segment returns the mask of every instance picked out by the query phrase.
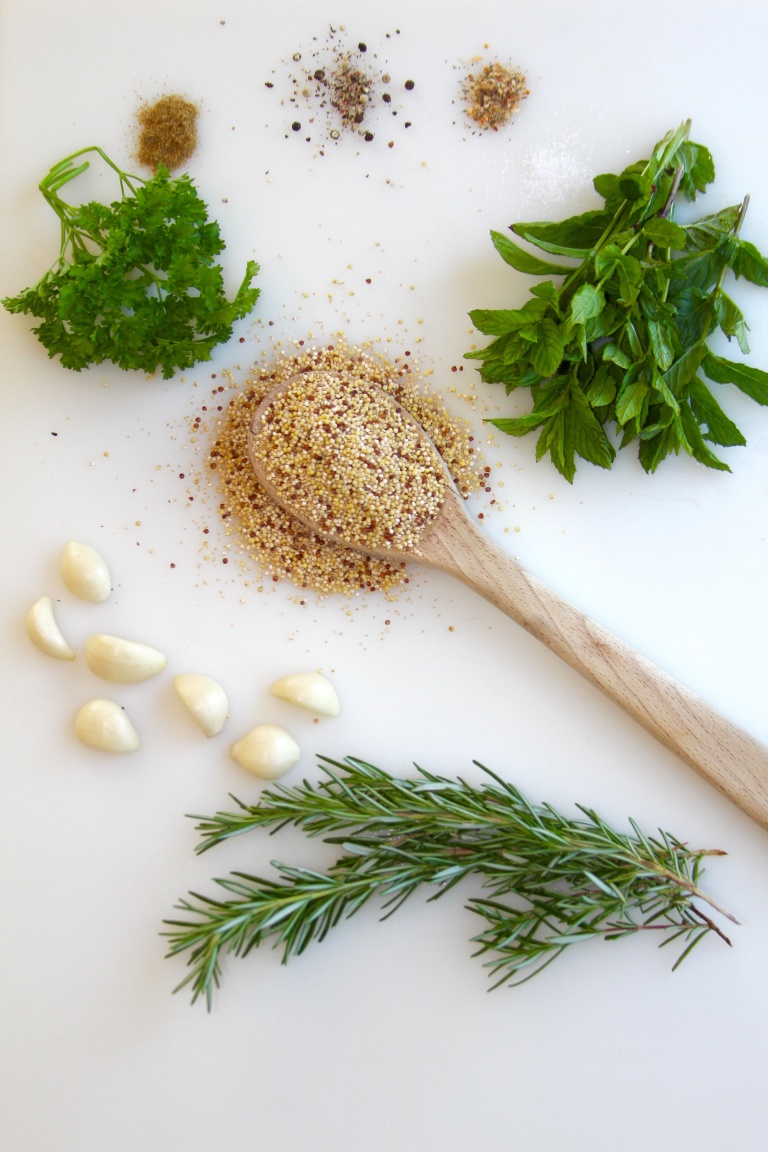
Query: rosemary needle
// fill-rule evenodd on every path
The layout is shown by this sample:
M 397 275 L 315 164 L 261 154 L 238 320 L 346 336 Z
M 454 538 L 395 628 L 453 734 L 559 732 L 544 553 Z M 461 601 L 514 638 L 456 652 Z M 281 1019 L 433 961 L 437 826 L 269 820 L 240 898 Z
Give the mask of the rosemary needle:
M 722 851 L 693 850 L 666 832 L 649 838 L 631 820 L 632 834 L 616 832 L 592 810 L 578 805 L 580 817 L 565 817 L 549 805 L 533 805 L 517 789 L 480 764 L 491 780 L 478 788 L 419 769 L 416 778 L 400 779 L 354 757 L 341 762 L 319 757 L 325 776 L 317 785 L 275 786 L 263 792 L 258 804 L 250 806 L 235 800 L 239 810 L 197 818 L 201 853 L 227 839 L 257 828 L 279 829 L 289 824 L 339 847 L 341 855 L 326 873 L 275 863 L 276 878 L 268 879 L 237 871 L 214 881 L 225 894 L 224 899 L 191 893 L 176 906 L 185 918 L 166 920 L 170 957 L 186 953 L 189 972 L 176 989 L 190 985 L 193 1002 L 202 996 L 210 1007 L 223 953 L 243 956 L 267 939 L 283 950 L 283 963 L 360 909 L 375 894 L 381 898 L 386 919 L 421 885 L 432 886 L 432 901 L 471 874 L 479 879 L 485 895 L 470 897 L 467 906 L 485 922 L 474 941 L 495 986 L 521 983 L 542 970 L 573 944 L 595 938 L 610 940 L 651 929 L 661 934 L 661 943 L 683 942 L 675 968 L 709 932 L 731 942 L 700 905 L 737 922 L 698 887 L 704 858 Z

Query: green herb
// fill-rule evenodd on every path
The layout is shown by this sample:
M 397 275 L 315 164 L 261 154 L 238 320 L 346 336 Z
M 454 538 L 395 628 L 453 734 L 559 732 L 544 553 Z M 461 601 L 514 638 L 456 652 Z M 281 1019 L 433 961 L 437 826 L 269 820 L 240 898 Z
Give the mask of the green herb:
M 686 225 L 672 219 L 679 194 L 690 202 L 714 180 L 714 165 L 708 149 L 689 140 L 690 121 L 655 145 L 651 158 L 631 164 L 620 175 L 602 174 L 593 180 L 604 207 L 559 222 L 517 223 L 510 228 L 519 238 L 566 262 L 541 259 L 500 232 L 491 232 L 495 249 L 513 269 L 538 277 L 563 277 L 558 286 L 549 278 L 531 288 L 529 300 L 519 309 L 477 310 L 469 313 L 475 328 L 494 339 L 487 347 L 467 353 L 465 358 L 480 360 L 483 381 L 503 383 L 508 394 L 518 388 L 530 388 L 534 404 L 530 414 L 488 421 L 513 437 L 538 430 L 537 461 L 548 452 L 557 469 L 572 483 L 578 457 L 609 469 L 617 453 L 605 427 L 615 424 L 620 449 L 637 440 L 640 463 L 651 473 L 669 453 L 685 451 L 707 467 L 730 471 L 709 445 L 732 446 L 746 444 L 743 434 L 725 414 L 706 381 L 734 385 L 760 404 L 768 404 L 768 372 L 716 356 L 706 341 L 717 329 L 748 353 L 747 325 L 742 312 L 722 288 L 727 271 L 763 287 L 768 286 L 768 260 L 739 235 L 749 199 Z
M 186 918 L 169 920 L 170 956 L 188 952 L 189 973 L 177 987 L 192 986 L 192 1001 L 203 995 L 210 1006 L 214 987 L 219 985 L 221 954 L 245 955 L 268 938 L 283 949 L 283 963 L 360 909 L 374 894 L 383 897 L 385 916 L 391 915 L 421 884 L 434 887 L 432 901 L 471 874 L 479 879 L 486 896 L 470 898 L 468 905 L 486 924 L 473 940 L 494 981 L 492 986 L 520 983 L 539 972 L 573 944 L 598 937 L 609 941 L 642 931 L 660 931 L 664 944 L 680 938 L 685 944 L 675 968 L 710 931 L 731 942 L 694 901 L 705 902 L 730 919 L 698 886 L 704 857 L 723 853 L 693 850 L 663 831 L 658 839 L 646 837 L 632 821 L 633 836 L 613 831 L 593 810 L 580 807 L 583 818 L 566 818 L 548 805 L 533 806 L 511 785 L 484 769 L 495 783 L 475 787 L 420 771 L 415 779 L 397 779 L 356 758 L 340 763 L 321 757 L 327 780 L 291 788 L 278 785 L 262 794 L 259 803 L 209 817 L 196 817 L 202 838 L 198 852 L 253 829 L 299 826 L 309 835 L 339 846 L 343 854 L 326 873 L 275 863 L 276 880 L 239 872 L 215 881 L 227 896 L 219 899 L 193 893 L 176 906 Z
M 61 244 L 58 259 L 35 286 L 1 302 L 11 312 L 32 314 L 43 322 L 33 329 L 51 357 L 60 355 L 62 365 L 75 371 L 110 359 L 122 369 L 139 369 L 151 374 L 161 367 L 164 378 L 211 357 L 212 349 L 231 335 L 234 322 L 252 310 L 260 291 L 250 286 L 259 269 L 255 261 L 247 261 L 245 276 L 232 302 L 224 293 L 222 269 L 213 258 L 225 248 L 217 222 L 208 220 L 207 209 L 188 174 L 172 179 L 162 166 L 149 181 L 123 172 L 98 148 L 90 147 L 73 154 L 54 166 L 38 187 L 61 221 Z M 108 206 L 94 201 L 77 207 L 68 204 L 58 195 L 62 187 L 89 167 L 87 159 L 75 167 L 74 160 L 90 151 L 97 153 L 119 176 L 121 199 Z

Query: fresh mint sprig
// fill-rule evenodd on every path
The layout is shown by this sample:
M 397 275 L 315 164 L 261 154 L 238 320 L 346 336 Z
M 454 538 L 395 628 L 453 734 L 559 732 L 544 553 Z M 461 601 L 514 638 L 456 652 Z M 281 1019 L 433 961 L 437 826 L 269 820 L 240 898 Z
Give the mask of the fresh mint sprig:
M 98 146 L 77 151 L 54 166 L 38 187 L 62 224 L 59 256 L 37 284 L 1 302 L 9 312 L 30 314 L 42 320 L 33 330 L 52 358 L 59 355 L 63 366 L 77 371 L 110 360 L 124 370 L 139 369 L 151 374 L 160 369 L 164 378 L 211 357 L 213 348 L 230 337 L 234 323 L 253 309 L 260 291 L 251 285 L 259 266 L 248 260 L 242 283 L 231 301 L 225 295 L 222 268 L 214 259 L 225 247 L 217 222 L 209 220 L 207 209 L 188 174 L 173 179 L 162 166 L 149 181 L 123 172 Z M 118 175 L 121 198 L 108 206 L 95 201 L 74 207 L 60 197 L 61 188 L 90 167 L 88 159 L 75 164 L 79 157 L 94 152 Z
M 684 451 L 709 468 L 730 471 L 710 446 L 745 445 L 745 437 L 720 407 L 711 384 L 732 384 L 760 404 L 768 405 L 768 372 L 714 354 L 707 341 L 718 329 L 745 354 L 749 352 L 746 318 L 723 287 L 727 272 L 768 287 L 768 261 L 755 246 L 739 237 L 749 199 L 686 225 L 673 220 L 679 195 L 691 202 L 714 181 L 714 164 L 708 149 L 689 140 L 690 120 L 656 144 L 650 159 L 635 162 L 618 175 L 602 174 L 593 180 L 604 206 L 558 222 L 515 223 L 513 234 L 563 263 L 541 258 L 500 232 L 491 232 L 493 244 L 505 262 L 518 271 L 546 279 L 531 288 L 529 299 L 517 309 L 478 309 L 469 313 L 475 328 L 494 339 L 485 348 L 468 352 L 465 358 L 479 361 L 483 381 L 503 384 L 508 394 L 518 388 L 529 388 L 534 402 L 530 413 L 488 421 L 502 431 L 517 437 L 537 430 L 536 460 L 548 453 L 557 470 L 573 482 L 577 457 L 610 469 L 617 451 L 606 429 L 615 426 L 619 449 L 637 441 L 640 463 L 651 474 L 668 454 Z

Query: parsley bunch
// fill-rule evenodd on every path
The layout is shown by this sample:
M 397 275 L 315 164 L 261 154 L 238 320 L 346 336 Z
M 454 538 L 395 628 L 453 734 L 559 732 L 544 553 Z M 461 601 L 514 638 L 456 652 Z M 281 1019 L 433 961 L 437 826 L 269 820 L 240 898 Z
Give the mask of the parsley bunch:
M 689 140 L 690 120 L 656 144 L 650 159 L 635 162 L 618 175 L 602 174 L 593 180 L 604 207 L 561 221 L 513 224 L 512 232 L 548 254 L 575 259 L 580 263 L 557 263 L 539 258 L 498 231 L 491 234 L 498 253 L 516 270 L 538 277 L 563 276 L 559 286 L 549 278 L 532 287 L 528 301 L 520 309 L 476 310 L 469 314 L 477 330 L 494 338 L 487 347 L 467 353 L 465 358 L 480 360 L 483 381 L 503 383 L 508 394 L 516 388 L 531 388 L 534 408 L 526 415 L 488 421 L 504 432 L 518 437 L 538 429 L 537 460 L 548 452 L 557 469 L 572 483 L 577 456 L 608 469 L 617 455 L 605 426 L 616 425 L 619 449 L 637 440 L 640 463 L 651 474 L 666 456 L 683 450 L 707 467 L 730 471 L 709 445 L 745 445 L 743 434 L 722 410 L 709 384 L 732 384 L 760 404 L 768 405 L 768 372 L 715 355 L 706 342 L 718 329 L 748 353 L 747 325 L 740 309 L 722 288 L 728 270 L 758 285 L 768 287 L 768 260 L 739 234 L 749 200 L 685 225 L 672 219 L 678 194 L 691 202 L 714 180 L 714 165 L 708 149 Z
M 28 313 L 43 321 L 33 329 L 51 357 L 59 355 L 63 366 L 75 370 L 110 360 L 123 369 L 137 369 L 152 373 L 161 368 L 164 379 L 210 357 L 214 347 L 231 336 L 233 323 L 252 310 L 260 292 L 251 286 L 259 265 L 248 260 L 243 281 L 231 302 L 224 292 L 222 268 L 213 260 L 225 247 L 217 222 L 209 221 L 207 210 L 188 174 L 172 179 L 162 166 L 149 181 L 125 174 L 99 148 L 91 147 L 73 154 L 54 166 L 38 187 L 61 221 L 61 247 L 57 260 L 36 285 L 1 302 L 12 313 Z M 119 177 L 121 198 L 108 206 L 95 201 L 72 207 L 59 196 L 60 189 L 89 166 L 87 159 L 75 167 L 74 160 L 88 152 L 97 152 Z

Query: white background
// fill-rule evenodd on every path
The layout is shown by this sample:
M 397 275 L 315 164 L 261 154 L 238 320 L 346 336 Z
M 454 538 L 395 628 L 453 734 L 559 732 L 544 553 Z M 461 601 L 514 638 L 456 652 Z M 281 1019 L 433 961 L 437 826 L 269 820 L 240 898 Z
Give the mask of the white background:
M 766 8 L 759 0 L 573 4 L 548 0 L 351 4 L 173 0 L 107 5 L 90 0 L 5 0 L 0 7 L 0 296 L 34 282 L 55 256 L 58 226 L 35 186 L 54 161 L 94 143 L 130 169 L 137 106 L 176 91 L 200 104 L 200 145 L 188 168 L 224 231 L 227 284 L 234 289 L 250 256 L 261 261 L 259 306 L 214 361 L 167 383 L 103 366 L 77 375 L 48 360 L 23 318 L 0 313 L 3 676 L 1 733 L 2 997 L 0 1124 L 4 1152 L 388 1150 L 668 1150 L 763 1149 L 768 1125 L 767 834 L 511 622 L 447 577 L 415 570 L 409 592 L 393 604 L 378 596 L 301 603 L 289 585 L 258 587 L 218 527 L 214 502 L 188 501 L 197 450 L 188 428 L 210 395 L 212 373 L 230 370 L 237 383 L 281 342 L 376 341 L 391 355 L 418 355 L 449 404 L 476 424 L 501 505 L 485 524 L 526 566 L 762 741 L 768 742 L 767 596 L 768 413 L 729 388 L 720 397 L 749 445 L 724 451 L 732 475 L 674 457 L 648 478 L 628 449 L 608 474 L 583 464 L 572 487 L 534 453 L 534 438 L 488 442 L 482 417 L 525 409 L 459 366 L 472 341 L 470 308 L 521 305 L 528 283 L 499 260 L 487 234 L 516 220 L 558 218 L 596 205 L 590 177 L 637 159 L 685 117 L 714 154 L 719 176 L 704 205 L 713 210 L 753 195 L 743 235 L 768 251 Z M 292 728 L 304 755 L 287 782 L 319 776 L 314 754 L 362 756 L 400 775 L 413 765 L 478 781 L 477 759 L 519 785 L 533 801 L 591 805 L 623 829 L 630 815 L 651 832 L 661 825 L 692 844 L 728 850 L 707 869 L 709 890 L 740 919 L 731 948 L 708 938 L 673 976 L 671 953 L 648 938 L 575 948 L 534 982 L 490 995 L 468 939 L 479 926 L 464 906 L 471 884 L 430 905 L 419 896 L 383 925 L 372 906 L 285 968 L 271 950 L 228 961 L 212 1013 L 171 992 L 185 968 L 164 958 L 160 927 L 179 897 L 234 869 L 268 871 L 270 858 L 323 865 L 328 852 L 291 832 L 240 839 L 198 858 L 192 814 L 229 807 L 228 792 L 255 802 L 261 787 L 227 759 L 228 742 L 266 718 Z M 162 647 L 170 662 L 162 678 L 119 692 L 143 739 L 139 753 L 114 759 L 78 746 L 70 725 L 77 706 L 105 689 L 84 667 L 48 660 L 29 645 L 22 622 L 30 602 L 51 594 L 62 626 L 78 650 L 89 631 L 112 631 Z M 324 52 L 331 20 L 368 45 L 368 62 L 390 72 L 397 118 L 383 111 L 369 145 L 347 135 L 331 146 L 323 119 L 295 134 L 289 95 L 294 52 Z M 532 93 L 508 131 L 477 135 L 465 123 L 457 87 L 474 55 L 523 67 Z M 223 736 L 207 743 L 175 700 L 170 677 L 180 671 L 204 671 L 227 686 L 233 715 Z M 103 607 L 78 603 L 60 585 L 57 557 L 68 538 L 94 544 L 110 562 L 116 589 Z M 268 696 L 272 679 L 297 668 L 322 668 L 339 688 L 342 716 L 318 724 Z M 730 288 L 751 322 L 752 364 L 768 368 L 768 294 L 741 283 Z M 83 178 L 88 194 L 111 199 L 115 188 L 101 169 Z

